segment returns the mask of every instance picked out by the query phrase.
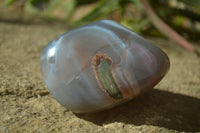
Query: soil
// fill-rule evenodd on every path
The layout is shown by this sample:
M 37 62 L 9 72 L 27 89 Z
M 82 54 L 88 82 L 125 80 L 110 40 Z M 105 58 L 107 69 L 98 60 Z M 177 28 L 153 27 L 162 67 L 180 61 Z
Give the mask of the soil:
M 62 106 L 55 100 L 49 92 L 43 81 L 40 70 L 40 59 L 41 51 L 49 41 L 69 30 L 65 25 L 58 22 L 52 22 L 35 18 L 22 16 L 18 16 L 1 12 L 0 15 L 0 98 L 0 132 L 4 133 L 25 132 L 53 132 L 66 133 L 70 132 L 75 133 L 109 133 L 156 132 L 200 132 L 200 57 L 183 49 L 175 43 L 166 39 L 152 38 L 147 38 L 167 53 L 171 62 L 171 66 L 170 70 L 163 80 L 150 91 L 128 102 L 109 110 L 92 114 L 75 114 Z M 196 48 L 200 51 L 200 44 L 193 43 Z

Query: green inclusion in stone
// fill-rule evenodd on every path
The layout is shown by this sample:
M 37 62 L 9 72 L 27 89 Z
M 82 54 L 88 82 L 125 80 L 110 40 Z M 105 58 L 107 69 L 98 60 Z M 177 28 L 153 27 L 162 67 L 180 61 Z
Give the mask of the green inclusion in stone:
M 103 87 L 107 92 L 110 96 L 116 99 L 120 99 L 123 98 L 122 94 L 119 90 L 112 76 L 111 69 L 111 65 L 109 61 L 105 59 L 101 59 L 100 62 L 100 63 L 97 68 L 97 72 Z

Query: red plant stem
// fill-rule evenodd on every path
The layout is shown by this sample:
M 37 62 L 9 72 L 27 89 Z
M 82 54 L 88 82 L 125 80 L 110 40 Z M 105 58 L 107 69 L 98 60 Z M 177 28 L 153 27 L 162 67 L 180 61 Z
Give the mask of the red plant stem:
M 147 1 L 148 0 L 141 0 L 141 1 L 148 16 L 156 28 L 158 29 L 169 38 L 173 40 L 179 44 L 181 45 L 188 50 L 192 52 L 195 52 L 195 48 L 193 47 L 191 43 L 190 43 L 186 40 L 180 35 L 176 32 L 170 27 L 159 18 L 155 13 L 150 5 Z

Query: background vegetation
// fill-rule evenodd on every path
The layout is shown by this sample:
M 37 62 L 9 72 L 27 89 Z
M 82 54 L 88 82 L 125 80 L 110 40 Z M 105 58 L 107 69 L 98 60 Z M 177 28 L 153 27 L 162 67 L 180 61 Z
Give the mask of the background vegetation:
M 137 33 L 145 35 L 152 36 L 167 37 L 175 41 L 190 51 L 197 52 L 193 46 L 186 40 L 198 42 L 200 39 L 200 0 L 4 0 L 1 7 L 8 8 L 16 8 L 24 12 L 27 12 L 36 16 L 44 17 L 44 18 L 61 20 L 66 22 L 66 24 L 77 27 L 87 23 L 101 19 L 111 19 L 116 21 L 127 27 Z

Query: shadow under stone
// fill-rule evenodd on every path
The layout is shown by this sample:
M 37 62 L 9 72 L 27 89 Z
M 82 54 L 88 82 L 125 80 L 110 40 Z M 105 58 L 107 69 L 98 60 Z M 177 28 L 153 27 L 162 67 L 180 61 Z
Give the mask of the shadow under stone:
M 154 89 L 146 93 L 141 96 L 135 98 L 129 102 L 123 104 L 114 108 L 100 112 L 91 114 L 74 114 L 78 117 L 94 123 L 100 125 L 106 124 L 114 122 L 121 122 L 127 124 L 132 124 L 137 126 L 142 125 L 150 125 L 168 128 L 169 129 L 175 129 L 173 130 L 192 132 L 200 131 L 200 99 L 195 98 L 188 96 L 173 93 L 161 90 Z

